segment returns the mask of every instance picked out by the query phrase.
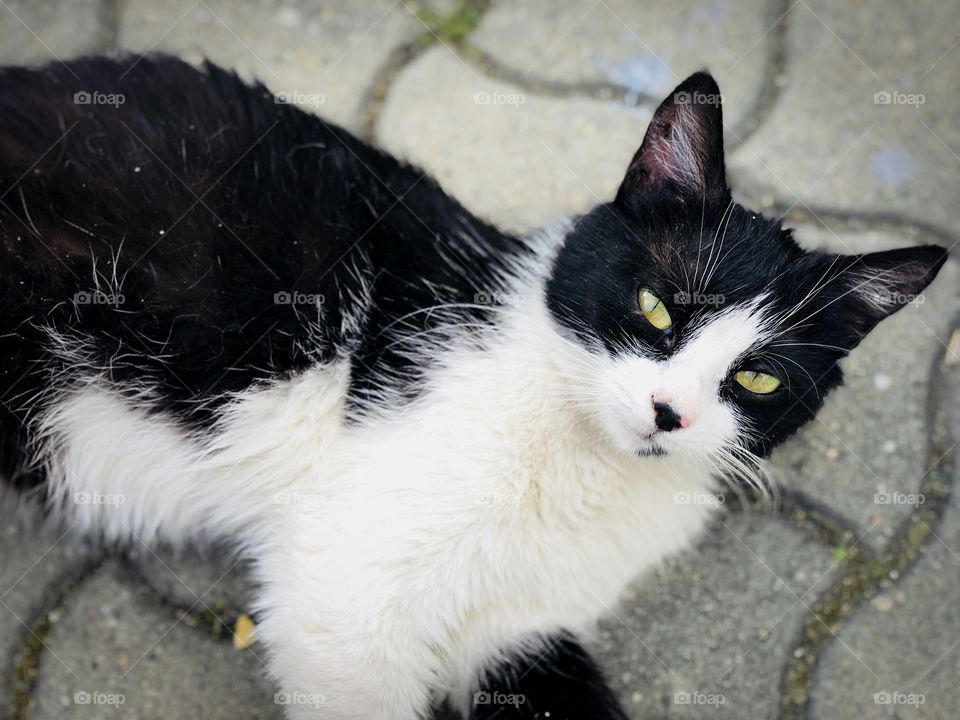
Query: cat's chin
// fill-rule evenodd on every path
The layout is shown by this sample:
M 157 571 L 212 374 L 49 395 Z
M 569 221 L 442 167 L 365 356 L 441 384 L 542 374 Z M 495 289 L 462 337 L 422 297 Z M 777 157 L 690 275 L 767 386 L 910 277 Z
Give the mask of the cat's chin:
M 621 423 L 608 421 L 601 423 L 603 433 L 610 444 L 620 452 L 629 456 L 643 458 L 658 458 L 667 456 L 671 454 L 671 450 L 664 441 L 663 434 L 656 431 L 644 433 L 626 427 Z

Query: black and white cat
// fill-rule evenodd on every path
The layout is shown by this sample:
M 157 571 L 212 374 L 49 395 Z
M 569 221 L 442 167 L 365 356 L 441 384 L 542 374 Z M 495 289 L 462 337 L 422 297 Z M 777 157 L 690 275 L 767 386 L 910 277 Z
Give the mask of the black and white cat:
M 812 418 L 842 375 L 837 363 L 880 321 L 925 288 L 947 258 L 943 248 L 928 246 L 850 257 L 802 251 L 780 225 L 734 203 L 725 181 L 719 92 L 711 76 L 693 74 L 659 107 L 613 201 L 531 238 L 513 237 L 477 219 L 419 171 L 212 65 L 201 71 L 172 58 L 96 59 L 0 72 L 2 473 L 72 523 L 120 543 L 226 539 L 254 561 L 260 587 L 256 610 L 272 673 L 291 696 L 316 700 L 287 707 L 291 718 L 405 720 L 424 717 L 444 697 L 469 718 L 625 718 L 599 671 L 579 643 L 632 578 L 690 542 L 710 519 L 711 504 L 678 504 L 679 493 L 713 493 L 719 473 L 740 473 Z M 474 699 L 522 697 L 524 701 L 500 706 Z

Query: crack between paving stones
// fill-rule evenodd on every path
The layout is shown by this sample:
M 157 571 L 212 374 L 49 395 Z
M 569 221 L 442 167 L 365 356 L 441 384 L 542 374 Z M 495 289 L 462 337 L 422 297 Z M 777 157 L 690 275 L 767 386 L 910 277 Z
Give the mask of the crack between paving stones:
M 40 609 L 27 620 L 29 631 L 25 630 L 22 645 L 15 655 L 17 659 L 14 668 L 12 708 L 10 720 L 27 720 L 30 707 L 39 674 L 39 669 L 45 648 L 45 642 L 53 626 L 51 614 L 63 608 L 71 596 L 81 588 L 104 564 L 107 558 L 105 554 L 84 564 L 78 571 L 65 574 L 52 583 L 46 596 L 49 598 Z
M 917 245 L 929 239 L 949 246 L 958 241 L 952 230 L 926 221 L 898 214 L 866 210 L 829 208 L 805 202 L 801 205 L 796 202 L 767 193 L 759 186 L 747 181 L 734 182 L 735 193 L 752 200 L 762 214 L 784 219 L 788 221 L 830 228 L 823 220 L 836 221 L 852 232 L 883 231 L 899 234 Z M 924 234 L 930 238 L 921 238 Z
M 487 52 L 469 42 L 468 37 L 453 46 L 463 59 L 492 79 L 512 84 L 530 93 L 551 97 L 583 97 L 597 100 L 618 101 L 627 107 L 645 107 L 653 111 L 662 100 L 661 96 L 638 92 L 617 83 L 602 81 L 565 82 L 527 75 L 504 64 Z M 744 118 L 729 134 L 734 137 L 726 151 L 731 152 L 741 146 L 761 128 L 781 95 L 782 84 L 781 79 L 787 60 L 786 38 L 790 9 L 793 3 L 789 0 L 774 0 L 768 4 L 767 21 L 770 48 L 765 59 L 762 84 Z M 632 97 L 633 103 L 625 102 Z
M 846 621 L 871 598 L 900 582 L 917 563 L 921 550 L 931 539 L 941 523 L 950 498 L 957 452 L 951 449 L 951 431 L 944 404 L 951 393 L 944 393 L 939 389 L 949 381 L 945 351 L 937 354 L 929 376 L 927 403 L 927 425 L 929 432 L 928 455 L 931 460 L 930 469 L 919 491 L 926 497 L 926 502 L 911 513 L 898 527 L 888 546 L 876 557 L 852 553 L 843 561 L 847 568 L 840 578 L 818 596 L 813 605 L 814 614 L 805 624 L 784 669 L 781 679 L 781 698 L 780 719 L 785 720 L 801 720 L 811 717 L 811 692 L 820 660 Z M 960 315 L 954 321 L 954 326 L 960 326 Z
M 418 18 L 426 27 L 425 31 L 412 40 L 394 49 L 379 70 L 360 103 L 358 136 L 366 141 L 374 142 L 377 122 L 393 84 L 402 72 L 428 49 L 442 43 L 459 51 L 472 31 L 476 28 L 483 16 L 491 8 L 492 0 L 462 0 L 454 11 L 445 15 L 439 14 L 425 3 L 414 0 L 404 0 L 403 5 Z
M 138 581 L 147 591 L 158 605 L 173 612 L 175 619 L 183 618 L 185 626 L 201 633 L 204 637 L 215 641 L 232 642 L 237 620 L 244 610 L 224 603 L 207 603 L 199 599 L 190 604 L 178 602 L 170 598 L 158 589 L 147 579 L 138 566 L 127 554 L 121 553 L 114 556 L 130 577 Z
M 97 11 L 99 26 L 94 42 L 93 53 L 113 55 L 119 53 L 119 43 L 120 23 L 125 7 L 125 0 L 101 0 L 98 6 Z
M 56 581 L 50 600 L 27 623 L 30 630 L 24 632 L 24 638 L 14 670 L 12 711 L 9 720 L 28 720 L 33 695 L 39 675 L 39 670 L 45 648 L 44 644 L 53 626 L 50 618 L 53 613 L 63 609 L 69 600 L 89 579 L 95 575 L 111 561 L 116 561 L 130 580 L 138 582 L 157 605 L 172 612 L 175 620 L 182 620 L 184 626 L 199 631 L 205 638 L 217 641 L 232 642 L 236 622 L 241 611 L 220 603 L 197 609 L 199 602 L 189 605 L 170 600 L 147 580 L 126 554 L 108 552 L 101 555 L 78 571 Z
M 766 122 L 781 96 L 784 85 L 783 79 L 787 64 L 787 35 L 789 28 L 789 15 L 796 0 L 774 0 L 768 4 L 767 26 L 770 30 L 769 50 L 764 66 L 763 81 L 760 89 L 754 97 L 753 105 L 739 125 L 734 131 L 735 139 L 726 150 L 731 152 L 745 144 Z
M 801 532 L 808 538 L 835 552 L 842 551 L 847 558 L 853 553 L 872 558 L 875 552 L 871 547 L 856 543 L 861 531 L 852 520 L 830 508 L 804 491 L 790 488 L 777 488 L 773 501 L 754 492 L 742 491 L 740 496 L 728 493 L 724 495 L 724 506 L 730 513 L 749 514 L 755 511 L 784 521 Z

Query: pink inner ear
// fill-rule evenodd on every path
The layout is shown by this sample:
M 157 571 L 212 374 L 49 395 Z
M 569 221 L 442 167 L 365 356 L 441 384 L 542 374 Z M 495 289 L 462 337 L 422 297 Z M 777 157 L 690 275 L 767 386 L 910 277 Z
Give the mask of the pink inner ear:
M 658 108 L 648 128 L 641 146 L 633 157 L 617 198 L 624 199 L 634 192 L 671 189 L 696 195 L 722 195 L 726 193 L 723 151 L 722 113 L 719 101 L 719 92 L 712 78 L 704 74 L 696 74 L 679 86 Z

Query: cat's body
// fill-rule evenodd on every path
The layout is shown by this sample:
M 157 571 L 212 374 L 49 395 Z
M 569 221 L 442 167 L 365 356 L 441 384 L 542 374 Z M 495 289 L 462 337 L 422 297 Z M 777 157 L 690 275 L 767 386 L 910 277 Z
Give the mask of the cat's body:
M 750 451 L 762 455 L 815 414 L 824 393 L 841 382 L 835 364 L 874 324 L 932 279 L 945 255 L 933 247 L 853 259 L 804 254 L 778 226 L 731 203 L 723 178 L 719 107 L 663 103 L 614 203 L 526 240 L 507 235 L 473 217 L 429 179 L 339 130 L 211 67 L 202 73 L 172 59 L 144 59 L 132 66 L 100 59 L 0 74 L 0 279 L 5 307 L 0 334 L 4 474 L 22 488 L 34 486 L 66 521 L 122 542 L 219 538 L 235 543 L 253 561 L 259 583 L 258 630 L 293 717 L 416 719 L 445 697 L 470 717 L 624 718 L 597 670 L 569 634 L 586 634 L 634 576 L 695 538 L 715 505 L 680 499 L 710 497 L 718 470 L 742 468 Z M 637 302 L 637 287 L 687 295 L 670 303 L 670 326 L 660 331 Z M 777 373 L 782 389 L 761 396 L 731 382 L 740 367 Z M 125 97 L 121 105 L 76 104 L 75 92 Z M 477 689 L 524 701 L 506 705 L 473 701 Z M 808 318 L 832 307 L 844 312 L 812 328 Z M 685 88 L 710 93 L 713 82 L 699 74 Z

